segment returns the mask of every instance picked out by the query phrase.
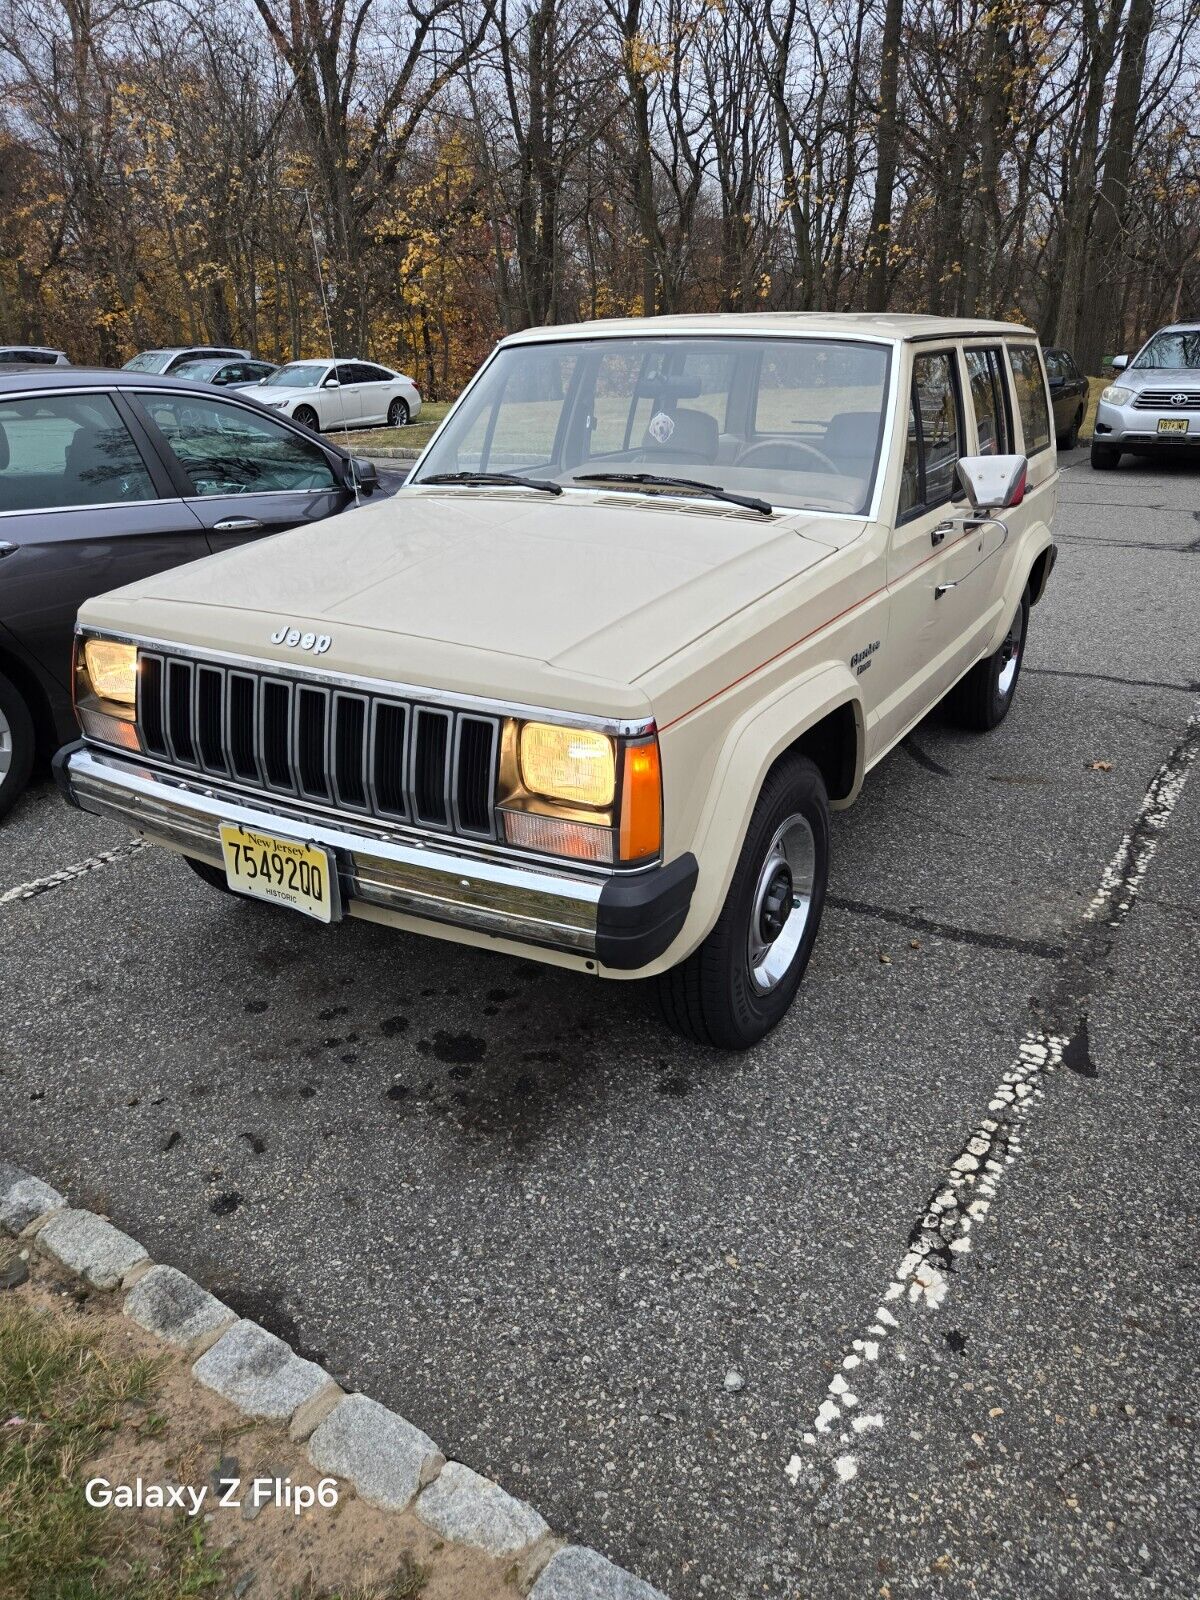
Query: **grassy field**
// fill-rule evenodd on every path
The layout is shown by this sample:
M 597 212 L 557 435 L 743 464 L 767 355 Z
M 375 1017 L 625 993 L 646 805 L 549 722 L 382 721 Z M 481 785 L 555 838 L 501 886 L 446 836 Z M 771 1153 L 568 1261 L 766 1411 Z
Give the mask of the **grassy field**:
M 350 431 L 348 438 L 339 430 L 330 430 L 330 436 L 337 443 L 348 442 L 349 447 L 355 451 L 369 455 L 373 449 L 398 447 L 419 448 L 425 445 L 449 409 L 451 401 L 422 404 L 419 421 L 399 429 L 379 427 Z

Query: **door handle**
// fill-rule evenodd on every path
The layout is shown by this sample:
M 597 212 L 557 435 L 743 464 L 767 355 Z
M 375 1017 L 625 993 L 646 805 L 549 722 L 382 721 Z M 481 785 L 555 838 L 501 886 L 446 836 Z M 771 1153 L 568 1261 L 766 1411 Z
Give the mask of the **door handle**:
M 4 541 L 0 541 L 0 560 L 5 557 L 14 553 L 18 547 L 13 543 Z
M 958 587 L 957 582 L 947 582 L 936 585 L 934 591 L 935 600 L 942 598 L 948 592 Z
M 954 524 L 950 522 L 944 522 L 933 529 L 931 533 L 931 544 L 936 547 L 944 541 L 947 533 L 953 528 Z
M 263 528 L 263 523 L 259 520 L 248 517 L 232 517 L 218 521 L 214 525 L 214 531 L 252 531 Z

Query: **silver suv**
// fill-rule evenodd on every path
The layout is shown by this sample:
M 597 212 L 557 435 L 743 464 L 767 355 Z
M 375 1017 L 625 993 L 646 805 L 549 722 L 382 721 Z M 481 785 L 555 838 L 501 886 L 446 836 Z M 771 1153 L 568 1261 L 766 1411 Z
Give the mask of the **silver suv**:
M 1190 459 L 1200 445 L 1200 323 L 1170 325 L 1154 333 L 1131 362 L 1126 355 L 1115 357 L 1116 381 L 1101 391 L 1090 454 L 1092 467 L 1101 470 L 1116 468 L 1122 453 L 1148 454 L 1187 451 Z

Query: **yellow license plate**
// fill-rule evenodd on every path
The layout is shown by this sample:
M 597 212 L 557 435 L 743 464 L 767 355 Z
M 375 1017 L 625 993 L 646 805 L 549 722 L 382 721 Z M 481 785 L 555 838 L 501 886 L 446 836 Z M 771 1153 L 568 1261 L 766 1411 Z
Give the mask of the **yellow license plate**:
M 329 851 L 321 847 L 242 828 L 239 824 L 220 824 L 220 836 L 228 884 L 233 891 L 292 908 L 327 924 L 340 915 L 335 866 Z
M 1187 434 L 1189 426 L 1188 418 L 1176 419 L 1160 418 L 1157 425 L 1157 431 L 1160 435 L 1165 434 Z

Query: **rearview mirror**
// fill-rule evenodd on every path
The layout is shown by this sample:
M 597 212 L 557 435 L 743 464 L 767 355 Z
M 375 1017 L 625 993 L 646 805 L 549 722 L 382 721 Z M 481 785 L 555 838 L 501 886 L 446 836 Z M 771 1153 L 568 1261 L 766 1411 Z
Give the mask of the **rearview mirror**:
M 957 476 L 975 511 L 990 512 L 1019 505 L 1025 495 L 1028 462 L 1024 455 L 964 456 L 957 461 Z
M 379 486 L 378 472 L 373 462 L 365 458 L 354 457 L 350 462 L 350 479 L 362 493 L 369 496 L 374 493 Z
M 1129 361 L 1129 357 L 1124 354 L 1114 356 L 1110 364 L 1115 371 L 1123 371 L 1128 365 Z

